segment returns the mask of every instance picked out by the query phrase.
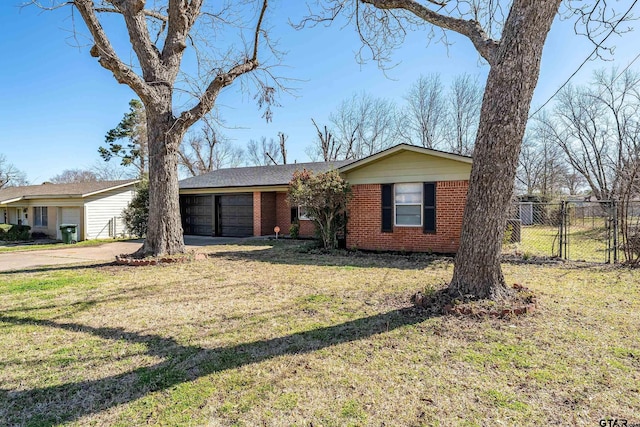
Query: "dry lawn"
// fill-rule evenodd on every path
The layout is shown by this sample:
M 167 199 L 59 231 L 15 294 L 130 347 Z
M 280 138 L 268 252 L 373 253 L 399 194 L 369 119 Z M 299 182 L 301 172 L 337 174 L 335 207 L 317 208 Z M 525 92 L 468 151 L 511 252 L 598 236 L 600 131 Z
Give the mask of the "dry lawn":
M 596 426 L 601 418 L 627 419 L 629 423 L 640 423 L 640 270 L 600 266 L 504 264 L 507 280 L 528 286 L 539 295 L 540 309 L 531 316 L 505 320 L 440 316 L 428 318 L 408 305 L 411 293 L 441 286 L 452 276 L 451 260 L 420 255 L 322 254 L 305 251 L 305 245 L 290 242 L 208 247 L 209 260 L 156 267 L 64 267 L 0 274 L 0 425 L 120 425 L 300 426 L 539 425 L 547 424 Z

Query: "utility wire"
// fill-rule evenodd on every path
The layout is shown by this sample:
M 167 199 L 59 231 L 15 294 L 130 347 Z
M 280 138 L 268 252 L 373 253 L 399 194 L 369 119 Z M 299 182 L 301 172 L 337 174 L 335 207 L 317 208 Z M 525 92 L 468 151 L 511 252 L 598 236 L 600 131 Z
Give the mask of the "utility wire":
M 614 33 L 618 25 L 625 20 L 625 19 L 638 2 L 638 0 L 634 0 L 632 4 L 629 8 L 624 14 L 613 26 L 609 32 L 595 47 L 585 59 L 571 75 L 567 79 L 545 102 L 533 113 L 529 115 L 528 119 L 530 119 L 543 109 L 570 81 L 593 56 L 607 39 Z M 639 57 L 637 57 L 631 62 L 633 62 Z M 625 70 L 628 69 L 629 65 Z

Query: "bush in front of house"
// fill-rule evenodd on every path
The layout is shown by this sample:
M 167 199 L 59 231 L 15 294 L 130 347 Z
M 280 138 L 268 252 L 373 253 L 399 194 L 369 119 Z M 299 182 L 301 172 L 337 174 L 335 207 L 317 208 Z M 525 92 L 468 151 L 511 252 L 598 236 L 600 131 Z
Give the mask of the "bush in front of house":
M 344 225 L 346 206 L 351 196 L 351 187 L 340 175 L 338 171 L 333 170 L 315 175 L 310 171 L 304 170 L 294 172 L 293 177 L 289 185 L 288 199 L 290 206 L 301 206 L 305 208 L 307 214 L 312 220 L 321 239 L 325 249 L 334 249 L 338 247 L 338 235 Z
M 298 239 L 299 236 L 300 226 L 298 222 L 293 222 L 290 227 L 289 230 L 289 234 L 292 239 Z
M 0 224 L 0 240 L 7 241 L 19 241 L 30 240 L 30 231 L 31 227 L 26 225 Z
M 144 237 L 147 231 L 149 208 L 149 184 L 146 179 L 139 184 L 135 195 L 127 207 L 123 212 L 123 218 L 127 232 L 133 236 Z

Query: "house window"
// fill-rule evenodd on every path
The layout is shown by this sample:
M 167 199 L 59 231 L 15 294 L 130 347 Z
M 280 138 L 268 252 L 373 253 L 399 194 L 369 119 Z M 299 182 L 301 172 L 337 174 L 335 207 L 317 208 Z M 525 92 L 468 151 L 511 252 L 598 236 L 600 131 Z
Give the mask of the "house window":
M 395 193 L 395 226 L 422 226 L 423 194 L 423 183 L 404 183 L 394 185 Z
M 47 207 L 34 207 L 34 226 L 37 226 L 44 227 L 48 226 L 48 216 Z
M 298 209 L 298 219 L 303 220 L 312 220 L 312 218 L 307 212 L 306 208 L 303 206 L 299 206 Z
M 300 220 L 312 220 L 313 218 L 307 213 L 306 209 L 302 206 L 296 206 L 291 208 L 291 223 L 294 223 Z
M 382 209 L 381 216 L 382 222 L 381 227 L 381 231 L 387 233 L 393 233 L 394 226 L 405 227 L 414 227 L 422 225 L 424 234 L 432 234 L 436 233 L 436 182 L 426 182 L 425 183 L 391 184 L 381 184 L 381 203 Z

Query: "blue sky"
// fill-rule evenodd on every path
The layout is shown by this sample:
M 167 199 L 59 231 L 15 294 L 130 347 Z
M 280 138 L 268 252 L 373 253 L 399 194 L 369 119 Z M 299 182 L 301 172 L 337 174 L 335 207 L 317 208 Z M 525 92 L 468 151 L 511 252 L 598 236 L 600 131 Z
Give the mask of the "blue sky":
M 128 87 L 121 85 L 89 55 L 87 46 L 79 49 L 70 45 L 72 22 L 68 9 L 52 12 L 42 12 L 34 8 L 18 9 L 19 0 L 3 0 L 0 4 L 0 51 L 2 55 L 0 76 L 0 153 L 26 174 L 31 183 L 38 184 L 67 169 L 89 167 L 99 159 L 97 148 L 104 143 L 104 134 L 119 122 L 135 95 Z M 250 94 L 242 92 L 238 85 L 227 88 L 217 101 L 220 113 L 230 128 L 224 131 L 238 146 L 246 146 L 249 139 L 258 139 L 262 136 L 275 137 L 279 131 L 288 135 L 289 161 L 308 161 L 304 150 L 314 138 L 315 132 L 310 119 L 314 118 L 319 124 L 328 123 L 328 114 L 355 92 L 366 91 L 375 96 L 390 98 L 400 103 L 409 86 L 422 74 L 440 73 L 445 84 L 454 76 L 465 72 L 478 76 L 483 82 L 488 71 L 466 39 L 451 34 L 454 45 L 448 49 L 438 44 L 427 45 L 426 33 L 413 32 L 393 58 L 399 64 L 384 75 L 373 62 L 360 66 L 353 57 L 360 44 L 352 27 L 333 26 L 296 31 L 286 25 L 288 16 L 300 16 L 302 2 L 297 0 L 274 0 L 270 21 L 281 48 L 288 52 L 278 73 L 296 80 L 290 84 L 297 88 L 296 96 L 280 95 L 273 122 L 265 123 Z M 542 103 L 568 78 L 594 47 L 583 38 L 574 35 L 571 23 L 557 20 L 552 28 L 544 54 L 539 84 L 534 97 L 534 105 Z M 617 46 L 615 61 L 605 62 L 599 60 L 588 63 L 571 82 L 587 82 L 593 69 L 615 65 L 625 67 L 639 52 L 636 34 L 611 37 L 609 41 Z M 624 0 L 615 5 L 622 10 L 631 2 Z M 77 19 L 78 27 L 85 33 L 82 23 Z M 640 69 L 639 61 L 632 68 Z

